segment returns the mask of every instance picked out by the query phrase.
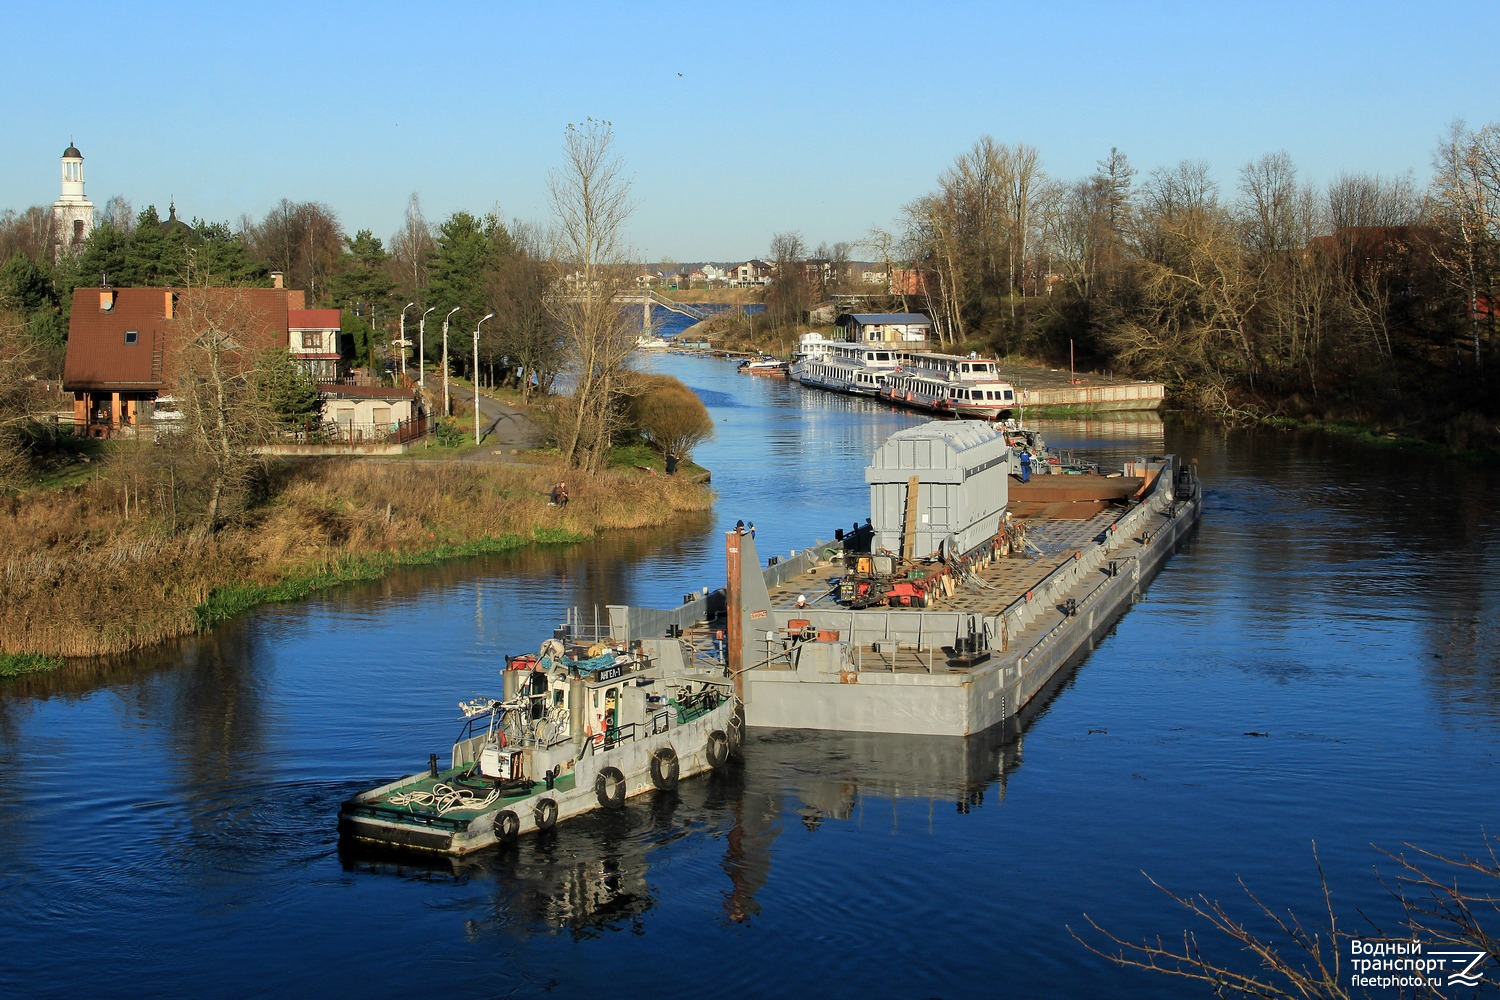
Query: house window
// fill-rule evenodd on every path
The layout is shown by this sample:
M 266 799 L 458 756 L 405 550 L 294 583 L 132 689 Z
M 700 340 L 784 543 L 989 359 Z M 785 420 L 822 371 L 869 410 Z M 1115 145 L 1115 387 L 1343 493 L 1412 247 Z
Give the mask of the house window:
M 127 345 L 133 345 L 137 343 L 138 339 L 138 331 L 134 330 L 126 330 L 124 336 L 124 343 Z
M 317 331 L 304 331 L 302 334 L 302 350 L 315 350 L 321 347 L 321 333 Z

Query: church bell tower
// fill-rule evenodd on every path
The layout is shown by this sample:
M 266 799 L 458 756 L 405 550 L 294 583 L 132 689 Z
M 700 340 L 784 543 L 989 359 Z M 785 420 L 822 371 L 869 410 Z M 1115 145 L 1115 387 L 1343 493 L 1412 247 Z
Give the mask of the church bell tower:
M 94 223 L 94 204 L 85 196 L 83 156 L 72 142 L 61 155 L 61 195 L 52 208 L 58 243 L 58 256 L 76 252 L 92 231 Z

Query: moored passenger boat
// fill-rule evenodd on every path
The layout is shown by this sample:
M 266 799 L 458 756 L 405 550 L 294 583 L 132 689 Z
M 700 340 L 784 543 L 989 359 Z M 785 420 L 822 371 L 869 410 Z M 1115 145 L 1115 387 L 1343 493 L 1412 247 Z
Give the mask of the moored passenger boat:
M 901 353 L 888 345 L 855 343 L 825 340 L 815 333 L 802 336 L 800 353 L 789 369 L 789 376 L 805 386 L 858 395 L 878 396 L 883 379 L 900 365 Z
M 947 388 L 947 406 L 941 409 L 917 404 L 917 408 L 932 408 L 936 412 L 949 413 L 965 418 L 994 420 L 1008 418 L 1016 404 L 1016 394 L 1013 386 L 999 377 L 995 360 L 933 352 L 909 352 L 904 359 L 901 373 L 940 380 Z M 892 402 L 904 401 L 893 397 Z
M 627 798 L 652 790 L 670 790 L 681 778 L 722 767 L 739 744 L 742 718 L 729 681 L 720 672 L 694 668 L 679 639 L 670 637 L 621 642 L 606 637 L 585 647 L 549 638 L 536 655 L 508 657 L 501 699 L 481 698 L 460 705 L 466 719 L 444 768 L 433 754 L 427 769 L 356 795 L 343 804 L 339 819 L 340 835 L 351 842 L 460 855 L 537 831 L 598 808 L 620 808 Z
M 883 381 L 880 392 L 880 398 L 895 404 L 942 415 L 950 415 L 954 412 L 949 391 L 950 383 L 946 377 L 935 373 L 925 373 L 916 369 L 903 369 L 892 374 Z

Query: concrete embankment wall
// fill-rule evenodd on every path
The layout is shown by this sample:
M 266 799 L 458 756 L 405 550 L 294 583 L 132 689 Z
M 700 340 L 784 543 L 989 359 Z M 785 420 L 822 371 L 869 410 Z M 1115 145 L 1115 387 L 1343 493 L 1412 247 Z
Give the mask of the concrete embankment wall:
M 1061 388 L 1019 390 L 1020 404 L 1023 408 L 1066 407 L 1086 408 L 1103 411 L 1126 410 L 1152 410 L 1161 406 L 1165 396 L 1165 386 L 1159 383 L 1139 383 L 1119 385 L 1072 386 Z

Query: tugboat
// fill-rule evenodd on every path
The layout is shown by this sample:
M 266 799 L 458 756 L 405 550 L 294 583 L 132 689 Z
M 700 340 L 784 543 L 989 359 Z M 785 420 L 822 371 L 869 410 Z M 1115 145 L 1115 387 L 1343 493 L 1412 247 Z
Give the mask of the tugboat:
M 565 627 L 533 655 L 507 657 L 502 699 L 480 698 L 458 704 L 465 718 L 445 768 L 433 753 L 427 769 L 354 796 L 341 807 L 338 829 L 346 841 L 460 856 L 543 829 L 596 809 L 620 809 L 626 799 L 652 790 L 671 791 L 680 779 L 724 766 L 741 744 L 743 713 L 724 672 L 694 667 L 679 638 L 643 639 L 628 644 L 605 638 L 588 646 L 567 644 Z

